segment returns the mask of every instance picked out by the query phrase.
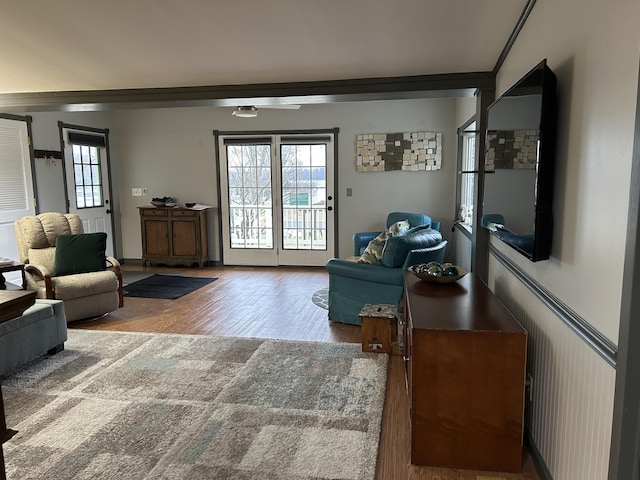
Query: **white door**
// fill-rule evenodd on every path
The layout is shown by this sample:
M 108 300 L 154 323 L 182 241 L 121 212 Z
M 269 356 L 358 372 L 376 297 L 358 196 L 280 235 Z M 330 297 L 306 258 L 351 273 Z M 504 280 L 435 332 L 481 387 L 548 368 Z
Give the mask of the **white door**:
M 113 241 L 114 237 L 111 218 L 112 210 L 110 195 L 110 182 L 106 148 L 104 136 L 95 136 L 97 141 L 93 142 L 90 135 L 79 135 L 79 139 L 69 140 L 69 133 L 75 133 L 67 130 L 65 134 L 65 164 L 69 212 L 79 215 L 82 221 L 85 233 L 107 232 L 107 246 L 106 253 L 109 257 L 114 255 Z M 100 144 L 99 138 L 103 139 L 103 145 Z
M 220 171 L 223 220 L 223 257 L 225 265 L 261 265 L 265 266 L 290 265 L 323 266 L 334 254 L 334 199 L 333 135 L 310 136 L 306 135 L 273 135 L 268 137 L 250 138 L 243 136 L 223 136 L 220 145 Z

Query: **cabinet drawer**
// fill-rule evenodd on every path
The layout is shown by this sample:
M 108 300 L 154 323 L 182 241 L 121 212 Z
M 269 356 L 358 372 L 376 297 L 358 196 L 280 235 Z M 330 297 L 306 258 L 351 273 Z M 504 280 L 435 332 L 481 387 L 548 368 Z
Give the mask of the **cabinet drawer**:
M 172 212 L 172 216 L 175 217 L 195 217 L 197 214 L 197 212 L 192 210 L 173 210 Z
M 156 209 L 142 209 L 141 211 L 143 216 L 164 217 L 168 216 L 167 215 L 167 211 L 166 210 Z

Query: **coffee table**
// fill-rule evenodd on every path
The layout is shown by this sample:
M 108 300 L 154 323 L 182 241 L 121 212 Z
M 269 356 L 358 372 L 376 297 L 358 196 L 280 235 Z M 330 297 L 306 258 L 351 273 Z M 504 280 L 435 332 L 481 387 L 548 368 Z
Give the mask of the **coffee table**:
M 21 315 L 28 308 L 35 303 L 36 295 L 36 291 L 27 291 L 23 290 L 17 291 L 3 291 L 0 291 L 0 323 L 5 322 Z M 1 386 L 0 387 L 0 480 L 6 480 L 6 475 L 2 445 L 18 432 L 7 428 L 5 417 Z

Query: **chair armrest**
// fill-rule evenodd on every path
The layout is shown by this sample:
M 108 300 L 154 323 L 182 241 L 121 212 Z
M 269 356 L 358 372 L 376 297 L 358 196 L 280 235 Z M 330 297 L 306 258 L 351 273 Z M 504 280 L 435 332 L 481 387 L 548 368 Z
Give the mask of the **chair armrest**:
M 114 267 L 120 268 L 120 264 L 118 260 L 115 258 L 111 256 L 106 256 L 106 261 L 112 265 Z
M 394 285 L 402 285 L 403 281 L 403 271 L 399 268 L 392 268 L 376 265 L 354 262 L 342 259 L 333 258 L 328 261 L 326 265 L 326 269 L 330 275 L 335 275 L 365 281 Z
M 367 247 L 370 241 L 379 235 L 381 231 L 375 232 L 358 232 L 353 235 L 354 253 L 355 256 L 359 256 L 362 254 L 362 250 Z
M 440 263 L 444 262 L 444 257 L 448 241 L 444 240 L 436 246 L 412 250 L 408 254 L 402 267 L 403 271 L 408 269 L 412 265 L 423 263 L 428 263 L 432 261 L 436 261 Z
M 53 291 L 53 285 L 50 273 L 47 268 L 41 265 L 29 264 L 25 264 L 25 271 L 38 280 L 44 281 L 45 285 L 47 299 L 55 299 L 55 295 Z
M 107 256 L 106 261 L 111 264 L 111 267 L 107 267 L 112 269 L 116 275 L 118 280 L 119 309 L 124 306 L 123 295 L 124 297 L 123 290 L 123 281 L 120 263 L 118 260 L 111 256 Z

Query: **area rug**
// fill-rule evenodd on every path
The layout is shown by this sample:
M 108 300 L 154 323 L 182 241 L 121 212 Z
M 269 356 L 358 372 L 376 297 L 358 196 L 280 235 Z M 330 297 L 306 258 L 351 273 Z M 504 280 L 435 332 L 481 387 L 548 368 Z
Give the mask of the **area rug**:
M 329 288 L 327 287 L 314 292 L 312 296 L 312 302 L 317 306 L 326 310 L 328 310 L 328 298 Z
M 142 479 L 317 480 L 321 479 L 370 480 L 374 478 L 386 381 L 388 355 L 363 353 L 359 344 L 304 342 L 187 335 L 105 332 L 70 329 L 64 352 L 43 358 L 2 379 L 8 425 L 19 433 L 4 445 L 8 479 Z
M 131 297 L 138 297 L 162 299 L 174 299 L 179 298 L 196 290 L 218 279 L 217 278 L 189 277 L 177 275 L 171 275 L 155 274 L 124 286 L 124 296 Z

